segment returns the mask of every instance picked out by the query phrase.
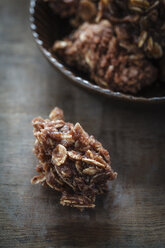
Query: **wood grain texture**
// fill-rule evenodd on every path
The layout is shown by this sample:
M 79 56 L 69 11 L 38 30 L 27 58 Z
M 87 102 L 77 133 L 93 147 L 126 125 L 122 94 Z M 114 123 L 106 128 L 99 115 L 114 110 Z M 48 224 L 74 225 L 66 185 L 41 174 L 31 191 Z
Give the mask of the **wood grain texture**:
M 110 101 L 99 96 L 94 95 L 74 86 L 59 73 L 52 68 L 38 50 L 32 38 L 28 21 L 28 1 L 22 0 L 0 0 L 0 118 L 0 248 L 21 247 L 39 248 L 68 247 L 124 247 L 140 247 L 161 248 L 165 247 L 165 123 L 165 115 L 164 106 L 151 107 L 138 107 Z M 35 173 L 36 160 L 32 153 L 34 139 L 33 139 L 31 122 L 32 118 L 39 115 L 46 117 L 53 106 L 58 106 L 64 109 L 67 120 L 74 122 L 79 121 L 88 132 L 96 136 L 110 152 L 113 167 L 118 173 L 118 179 L 111 184 L 109 193 L 97 199 L 97 205 L 95 209 L 81 213 L 77 210 L 63 207 L 59 205 L 59 195 L 53 191 L 39 186 L 32 186 L 29 181 Z

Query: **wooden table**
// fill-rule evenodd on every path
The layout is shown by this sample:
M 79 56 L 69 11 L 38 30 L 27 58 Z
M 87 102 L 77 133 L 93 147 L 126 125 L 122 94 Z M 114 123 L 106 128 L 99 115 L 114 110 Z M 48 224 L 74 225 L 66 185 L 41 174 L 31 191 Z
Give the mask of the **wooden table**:
M 41 54 L 33 40 L 29 27 L 28 14 L 29 1 L 21 0 L 0 0 L 0 128 L 0 248 L 21 247 L 40 248 L 45 247 L 49 248 L 58 247 L 92 247 L 97 248 L 112 247 L 129 248 L 140 247 L 161 248 L 165 247 L 165 115 L 164 106 L 136 106 L 129 104 L 118 103 L 87 92 L 74 86 L 59 73 L 52 68 Z M 111 184 L 109 193 L 97 199 L 96 209 L 82 212 L 59 205 L 59 195 L 54 191 L 38 186 L 32 186 L 29 181 L 34 174 L 37 161 L 32 153 L 34 139 L 32 133 L 31 119 L 39 115 L 46 117 L 53 106 L 58 106 L 64 109 L 67 120 L 74 122 L 79 121 L 88 132 L 96 136 L 110 152 L 113 167 L 118 173 L 118 179 Z

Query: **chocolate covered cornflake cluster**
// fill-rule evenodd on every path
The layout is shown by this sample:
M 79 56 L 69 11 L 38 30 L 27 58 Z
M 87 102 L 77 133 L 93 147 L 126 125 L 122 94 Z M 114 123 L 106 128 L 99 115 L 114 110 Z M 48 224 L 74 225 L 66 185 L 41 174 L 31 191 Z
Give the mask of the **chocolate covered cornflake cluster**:
M 97 24 L 91 24 L 85 23 L 76 31 L 74 33 L 71 38 L 67 38 L 63 41 L 55 42 L 53 50 L 58 52 L 59 55 L 64 58 L 66 63 L 71 66 L 73 66 L 89 74 L 91 79 L 95 81 L 99 85 L 105 88 L 109 88 L 116 91 L 135 93 L 145 86 L 149 85 L 156 80 L 157 74 L 157 70 L 155 66 L 153 66 L 151 62 L 147 60 L 142 52 L 135 45 L 131 44 L 130 45 L 123 43 L 122 46 L 128 46 L 128 50 L 130 48 L 129 55 L 125 48 L 120 48 L 118 38 L 114 36 L 114 32 L 113 27 L 108 20 L 104 20 Z M 138 52 L 134 53 L 135 49 Z
M 73 27 L 73 32 L 61 41 L 56 41 L 53 46 L 52 50 L 57 54 L 70 66 L 86 73 L 91 80 L 103 88 L 108 88 L 112 90 L 135 94 L 145 87 L 150 85 L 157 81 L 165 82 L 165 52 L 165 0 L 98 0 L 94 1 L 88 0 L 64 0 L 60 1 L 60 9 L 56 4 L 57 0 L 50 0 L 54 7 L 55 12 L 61 16 L 69 18 L 70 22 Z M 68 14 L 64 15 L 63 11 Z M 72 10 L 70 15 L 71 8 Z
M 107 181 L 115 179 L 117 175 L 112 169 L 110 165 L 110 157 L 108 151 L 104 149 L 100 142 L 97 141 L 93 136 L 89 136 L 84 130 L 79 123 L 73 124 L 64 121 L 63 111 L 56 107 L 50 114 L 48 119 L 43 119 L 40 117 L 35 118 L 32 123 L 34 128 L 34 135 L 36 139 L 34 147 L 34 152 L 39 161 L 39 165 L 36 167 L 36 171 L 40 174 L 31 180 L 32 184 L 37 184 L 39 183 L 47 185 L 53 189 L 62 193 L 60 203 L 65 206 L 75 207 L 81 210 L 85 208 L 91 208 L 95 207 L 95 201 L 96 195 L 103 194 L 107 189 Z

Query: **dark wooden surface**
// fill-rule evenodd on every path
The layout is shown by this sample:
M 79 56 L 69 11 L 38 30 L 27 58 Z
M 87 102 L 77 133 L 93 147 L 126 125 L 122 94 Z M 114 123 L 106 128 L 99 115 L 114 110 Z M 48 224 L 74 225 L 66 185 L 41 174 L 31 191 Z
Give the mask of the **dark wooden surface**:
M 33 40 L 29 29 L 28 14 L 28 1 L 22 0 L 0 0 L 0 244 L 0 248 L 21 247 L 39 248 L 46 247 L 50 248 L 57 247 L 121 247 L 126 248 L 143 247 L 158 248 L 165 247 L 165 112 L 163 106 L 151 107 L 136 107 L 131 104 L 116 103 L 92 94 L 74 86 L 59 73 L 54 70 L 48 63 L 37 48 Z M 37 115 L 45 117 L 54 106 L 58 106 L 64 109 L 67 120 L 74 122 L 79 121 L 88 132 L 95 135 L 111 153 L 112 165 L 119 175 L 117 180 L 111 184 L 109 193 L 97 199 L 97 205 L 95 209 L 81 213 L 77 210 L 63 207 L 59 205 L 59 195 L 51 190 L 45 189 L 40 186 L 32 186 L 29 181 L 35 173 L 36 160 L 32 153 L 33 141 L 31 121 Z

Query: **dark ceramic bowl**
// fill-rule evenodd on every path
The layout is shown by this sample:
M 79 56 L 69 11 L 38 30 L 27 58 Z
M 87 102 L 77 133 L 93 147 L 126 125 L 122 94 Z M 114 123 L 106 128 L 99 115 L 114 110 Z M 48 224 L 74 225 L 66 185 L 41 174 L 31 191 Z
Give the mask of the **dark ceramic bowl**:
M 108 89 L 104 89 L 94 84 L 94 82 L 90 82 L 88 78 L 84 75 L 78 71 L 75 71 L 69 67 L 57 57 L 53 54 L 51 54 L 50 50 L 55 40 L 60 39 L 66 35 L 69 31 L 68 22 L 60 19 L 59 17 L 54 15 L 52 11 L 49 7 L 47 3 L 40 0 L 31 0 L 30 5 L 30 22 L 33 36 L 40 49 L 45 56 L 51 64 L 76 84 L 96 93 L 99 93 L 110 98 L 120 99 L 128 101 L 146 103 L 160 103 L 165 102 L 165 86 L 160 86 L 159 84 L 155 84 L 151 87 L 146 89 L 138 95 L 135 96 L 118 92 L 113 91 Z

